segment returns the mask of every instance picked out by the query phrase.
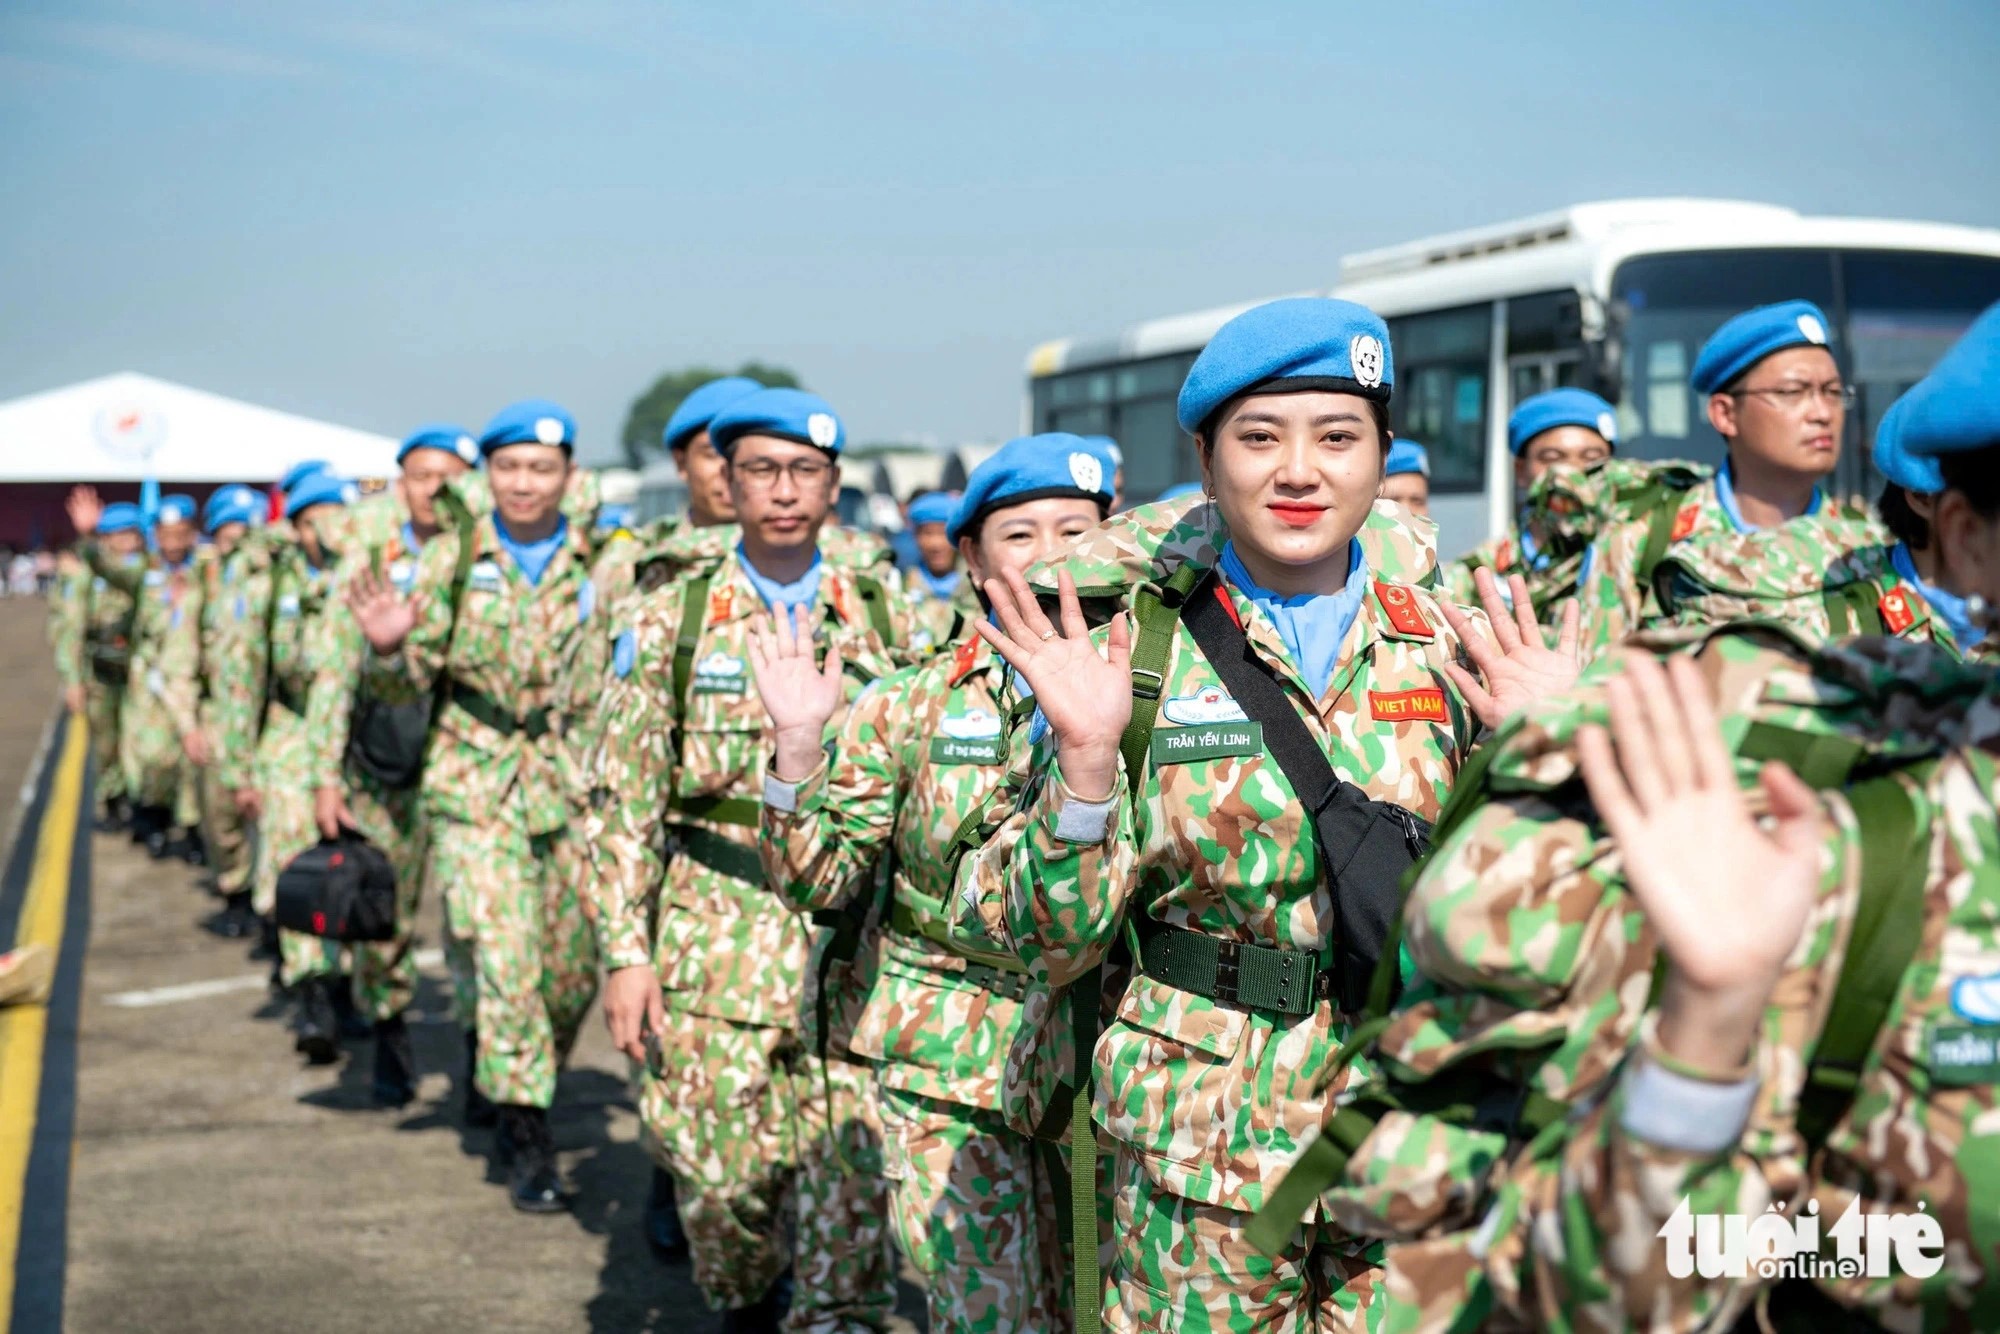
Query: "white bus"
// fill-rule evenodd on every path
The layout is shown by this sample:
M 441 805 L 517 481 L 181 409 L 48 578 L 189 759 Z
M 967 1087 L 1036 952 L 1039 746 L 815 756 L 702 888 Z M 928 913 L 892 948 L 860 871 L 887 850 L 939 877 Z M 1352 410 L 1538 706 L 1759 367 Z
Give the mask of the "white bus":
M 1751 306 L 1794 297 L 1816 301 L 1832 318 L 1836 354 L 1859 393 L 1836 482 L 1843 492 L 1871 491 L 1875 482 L 1861 446 L 1891 401 L 1923 375 L 1977 313 L 2000 298 L 2000 230 L 1899 221 L 1805 217 L 1790 209 L 1753 203 L 1668 199 L 1590 203 L 1528 219 L 1351 255 L 1341 261 L 1335 286 L 1310 292 L 1358 301 L 1383 315 L 1390 325 L 1395 375 L 1391 414 L 1395 432 L 1429 447 L 1441 551 L 1451 555 L 1507 528 L 1511 518 L 1511 462 L 1505 446 L 1505 420 L 1516 401 L 1549 387 L 1582 383 L 1618 403 L 1623 453 L 1718 461 L 1722 447 L 1686 380 L 1696 349 L 1725 317 Z M 1191 441 L 1177 429 L 1173 405 L 1186 370 L 1217 327 L 1255 302 L 1141 323 L 1111 337 L 1064 339 L 1037 347 L 1028 358 L 1028 429 L 1111 435 L 1124 449 L 1127 496 L 1140 500 L 1199 476 Z

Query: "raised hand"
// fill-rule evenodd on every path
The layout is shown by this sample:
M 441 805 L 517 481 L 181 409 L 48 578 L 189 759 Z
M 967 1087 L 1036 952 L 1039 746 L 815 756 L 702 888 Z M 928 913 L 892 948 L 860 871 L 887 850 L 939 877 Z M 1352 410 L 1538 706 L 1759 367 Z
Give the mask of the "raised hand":
M 379 656 L 390 656 L 398 651 L 416 623 L 417 610 L 413 602 L 397 593 L 391 584 L 370 568 L 357 571 L 345 590 L 345 600 L 370 645 Z
M 65 500 L 65 507 L 74 528 L 79 537 L 86 537 L 96 532 L 105 507 L 94 487 L 83 485 L 73 486 Z
M 841 658 L 837 647 L 829 646 L 823 668 L 814 663 L 813 637 L 804 608 L 788 606 L 778 608 L 765 627 L 753 628 L 748 645 L 753 677 L 774 732 L 776 774 L 781 780 L 798 782 L 808 776 L 818 764 L 825 727 L 842 702 Z
M 1489 727 L 1494 727 L 1525 706 L 1568 689 L 1577 679 L 1582 667 L 1578 647 L 1579 606 L 1573 599 L 1563 602 L 1557 646 L 1550 650 L 1535 619 L 1526 582 L 1518 575 L 1508 577 L 1513 606 L 1508 606 L 1491 571 L 1482 567 L 1474 573 L 1475 585 L 1493 630 L 1492 642 L 1477 632 L 1470 619 L 1448 602 L 1441 604 L 1446 620 L 1458 634 L 1478 675 L 1450 663 L 1445 670 L 1477 717 Z
M 1002 579 L 989 579 L 984 586 L 1000 624 L 978 621 L 975 629 L 1024 678 L 1057 740 L 1063 778 L 1078 797 L 1092 801 L 1108 796 L 1114 785 L 1120 738 L 1131 716 L 1130 636 L 1123 614 L 1112 622 L 1103 656 L 1091 642 L 1072 580 L 1066 571 L 1058 571 L 1059 630 L 1052 626 L 1019 571 L 1009 570 Z
M 1580 764 L 1596 809 L 1617 844 L 1629 882 L 1671 962 L 1661 1005 L 1660 1041 L 1672 1055 L 1706 1070 L 1731 1070 L 1740 1065 L 1756 1034 L 1768 997 L 1799 938 L 1818 893 L 1822 821 L 1818 798 L 1792 771 L 1773 761 L 1759 776 L 1775 827 L 1760 830 L 1740 789 L 1702 678 L 1691 661 L 1679 657 L 1664 672 L 1650 656 L 1634 654 L 1622 674 L 1607 683 L 1611 728 L 1585 727 L 1577 736 Z

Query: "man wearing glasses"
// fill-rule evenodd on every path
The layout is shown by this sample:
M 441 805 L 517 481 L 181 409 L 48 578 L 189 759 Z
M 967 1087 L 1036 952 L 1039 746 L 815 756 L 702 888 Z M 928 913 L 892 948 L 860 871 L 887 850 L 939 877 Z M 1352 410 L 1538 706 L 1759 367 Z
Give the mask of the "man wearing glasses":
M 796 1210 L 795 1328 L 883 1327 L 895 1295 L 871 1073 L 848 1056 L 847 1035 L 872 977 L 873 931 L 856 941 L 864 923 L 818 923 L 793 912 L 765 887 L 756 838 L 774 737 L 753 680 L 755 654 L 794 626 L 817 641 L 828 684 L 851 702 L 866 683 L 904 661 L 917 613 L 899 589 L 823 557 L 821 539 L 837 498 L 844 427 L 825 401 L 797 389 L 764 389 L 730 401 L 707 426 L 722 458 L 740 534 L 729 550 L 640 595 L 613 646 L 594 745 L 583 763 L 590 797 L 588 891 L 608 972 L 603 1008 L 615 1044 L 648 1067 L 640 1097 L 646 1147 L 674 1177 L 697 1282 L 729 1330 L 777 1330 L 789 1231 Z
M 1725 322 L 1700 349 L 1691 374 L 1692 389 L 1706 399 L 1708 420 L 1724 441 L 1726 456 L 1715 476 L 1688 491 L 1663 538 L 1646 522 L 1625 523 L 1599 536 L 1590 584 L 1581 591 L 1585 652 L 1599 654 L 1660 613 L 1649 572 L 1685 544 L 1723 534 L 1783 531 L 1789 545 L 1823 545 L 1821 569 L 1860 541 L 1882 540 L 1864 510 L 1823 494 L 1821 484 L 1838 465 L 1846 411 L 1853 396 L 1828 345 L 1829 320 L 1814 303 L 1797 300 L 1752 309 Z

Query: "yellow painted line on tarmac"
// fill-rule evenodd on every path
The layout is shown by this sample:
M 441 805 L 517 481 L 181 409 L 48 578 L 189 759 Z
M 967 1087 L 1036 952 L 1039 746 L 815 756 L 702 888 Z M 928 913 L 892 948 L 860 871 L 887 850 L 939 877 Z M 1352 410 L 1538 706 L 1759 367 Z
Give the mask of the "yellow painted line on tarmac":
M 24 1192 L 39 1100 L 47 1011 L 41 1003 L 0 1006 L 0 1332 L 10 1327 Z M 40 827 L 15 945 L 40 944 L 60 960 L 88 741 L 86 727 L 69 726 Z

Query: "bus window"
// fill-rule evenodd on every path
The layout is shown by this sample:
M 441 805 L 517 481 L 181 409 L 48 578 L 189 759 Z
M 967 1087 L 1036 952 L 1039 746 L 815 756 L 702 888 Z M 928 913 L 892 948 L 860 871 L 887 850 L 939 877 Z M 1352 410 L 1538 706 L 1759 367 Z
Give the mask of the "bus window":
M 1451 310 L 1397 318 L 1389 320 L 1395 379 L 1391 408 L 1394 432 L 1424 444 L 1430 452 L 1432 494 L 1479 492 L 1485 482 L 1485 436 L 1492 309 L 1490 302 Z

